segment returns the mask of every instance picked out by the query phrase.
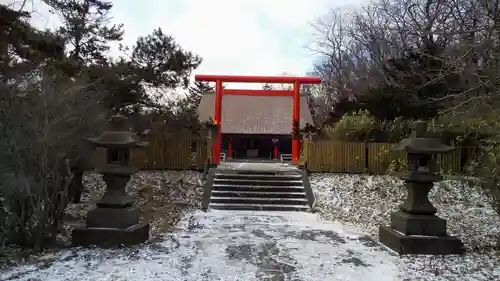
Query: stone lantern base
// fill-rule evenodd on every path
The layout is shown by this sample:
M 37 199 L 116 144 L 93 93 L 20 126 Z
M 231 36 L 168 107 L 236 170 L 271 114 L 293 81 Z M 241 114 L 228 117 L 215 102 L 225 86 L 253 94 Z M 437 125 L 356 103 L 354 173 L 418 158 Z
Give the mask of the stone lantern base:
M 391 216 L 391 226 L 380 226 L 379 231 L 379 238 L 380 242 L 401 255 L 410 254 L 434 255 L 461 254 L 465 251 L 462 242 L 456 237 L 446 235 L 446 220 L 433 215 L 420 215 L 412 214 L 401 211 L 396 211 Z
M 121 115 L 113 115 L 108 122 L 108 129 L 96 138 L 86 138 L 93 146 L 107 149 L 107 160 L 105 166 L 97 167 L 96 171 L 102 175 L 106 188 L 104 194 L 97 204 L 97 208 L 88 212 L 86 220 L 86 227 L 74 229 L 72 233 L 72 242 L 74 246 L 88 246 L 93 245 L 103 247 L 118 247 L 122 245 L 130 245 L 139 244 L 149 239 L 149 223 L 139 224 L 140 210 L 133 206 L 133 200 L 127 195 L 126 186 L 137 169 L 129 166 L 131 148 L 146 147 L 148 143 L 140 141 L 138 136 L 128 130 L 127 118 Z
M 118 247 L 122 245 L 128 246 L 142 243 L 149 239 L 149 223 L 139 223 L 139 209 L 131 207 L 119 208 L 99 207 L 88 212 L 86 223 L 86 227 L 74 229 L 72 233 L 72 240 L 73 246 L 88 246 L 93 245 L 101 247 Z

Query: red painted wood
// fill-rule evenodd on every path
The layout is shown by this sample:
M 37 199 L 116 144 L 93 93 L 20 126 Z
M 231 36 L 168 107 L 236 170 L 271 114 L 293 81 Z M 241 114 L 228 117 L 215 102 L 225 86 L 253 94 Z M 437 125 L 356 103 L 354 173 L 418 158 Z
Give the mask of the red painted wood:
M 203 75 L 199 74 L 194 76 L 196 81 L 213 82 L 220 80 L 223 82 L 246 83 L 293 83 L 297 81 L 301 84 L 320 84 L 322 80 L 318 77 L 296 76 L 248 76 L 226 75 Z
M 254 96 L 293 96 L 294 92 L 290 90 L 256 90 L 234 89 L 224 89 L 223 91 L 223 95 L 233 95 Z
M 216 82 L 216 95 L 215 102 L 214 121 L 219 125 L 217 134 L 212 151 L 213 158 L 216 164 L 220 165 L 221 133 L 222 95 L 243 95 L 266 96 L 293 96 L 293 120 L 300 123 L 300 86 L 303 84 L 320 84 L 322 80 L 318 77 L 304 77 L 282 76 L 247 76 L 225 75 L 195 75 L 195 81 Z M 222 82 L 251 83 L 293 83 L 293 91 L 279 90 L 251 90 L 229 89 L 223 89 Z M 292 159 L 294 163 L 298 162 L 300 155 L 300 140 L 292 139 Z M 231 148 L 228 154 L 232 156 L 232 144 L 230 143 Z
M 222 81 L 217 79 L 216 84 L 216 94 L 215 103 L 214 120 L 218 125 L 218 129 L 216 139 L 214 143 L 213 154 L 214 154 L 214 158 L 213 158 L 216 164 L 218 165 L 220 164 L 220 160 L 221 138 L 221 126 L 222 104 L 222 96 L 223 92 Z
M 298 126 L 297 130 L 298 129 L 300 128 L 300 84 L 297 80 L 294 84 L 293 89 L 294 93 L 293 98 L 293 104 L 292 108 L 293 112 L 292 117 L 293 122 L 292 125 L 292 130 L 293 128 L 293 123 L 297 122 Z M 300 140 L 293 138 L 292 139 L 292 162 L 296 164 L 298 162 L 300 155 Z

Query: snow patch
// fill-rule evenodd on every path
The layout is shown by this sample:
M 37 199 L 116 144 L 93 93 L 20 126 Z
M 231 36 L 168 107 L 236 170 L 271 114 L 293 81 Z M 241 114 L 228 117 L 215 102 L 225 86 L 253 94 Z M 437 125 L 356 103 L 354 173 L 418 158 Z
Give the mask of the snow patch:
M 55 260 L 49 263 L 41 260 L 35 265 L 26 265 L 0 273 L 0 280 L 90 280 L 95 281 L 114 280 L 118 281 L 145 280 L 193 281 L 198 280 L 232 280 L 236 281 L 267 280 L 401 280 L 402 269 L 397 258 L 373 243 L 366 243 L 366 238 L 356 232 L 355 228 L 344 226 L 337 222 L 322 221 L 315 214 L 292 212 L 243 212 L 214 211 L 206 213 L 200 211 L 185 217 L 174 233 L 164 237 L 158 242 L 127 249 L 115 250 L 89 249 L 75 249 L 59 252 Z
M 462 256 L 404 256 L 400 259 L 404 265 L 408 280 L 431 280 L 435 281 L 448 280 L 500 280 L 500 257 L 496 249 L 500 233 L 500 218 L 489 204 L 487 196 L 479 186 L 474 185 L 472 181 L 446 180 L 435 184 L 429 195 L 430 200 L 438 210 L 437 215 L 447 220 L 447 230 L 450 235 L 457 235 L 465 244 L 468 253 Z M 311 177 L 311 184 L 316 197 L 315 208 L 322 217 L 356 227 L 374 240 L 378 241 L 378 226 L 390 224 L 390 214 L 396 210 L 406 197 L 406 189 L 400 179 L 389 176 L 382 176 L 335 174 L 316 174 Z

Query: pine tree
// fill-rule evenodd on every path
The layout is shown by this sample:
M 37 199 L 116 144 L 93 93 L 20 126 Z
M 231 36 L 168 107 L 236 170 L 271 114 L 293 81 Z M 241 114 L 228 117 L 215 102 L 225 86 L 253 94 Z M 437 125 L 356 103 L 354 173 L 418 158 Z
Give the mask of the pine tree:
M 56 13 L 59 14 L 62 21 L 62 25 L 57 32 L 65 39 L 68 46 L 69 57 L 80 65 L 99 64 L 104 64 L 108 61 L 105 53 L 110 49 L 109 44 L 113 42 L 121 41 L 123 36 L 123 25 L 111 25 L 109 14 L 113 6 L 110 1 L 98 0 L 45 0 L 46 3 L 51 6 Z
M 208 92 L 211 92 L 215 91 L 214 87 L 210 86 L 208 83 L 204 82 L 196 81 L 193 86 L 189 87 L 189 92 L 186 98 L 186 101 L 192 106 L 196 107 L 198 106 L 201 99 L 202 95 Z
M 160 27 L 150 35 L 143 37 L 139 37 L 132 51 L 132 62 L 141 72 L 140 74 L 144 81 L 154 87 L 161 87 L 171 89 L 181 86 L 186 87 L 189 85 L 191 72 L 201 64 L 201 58 L 188 51 L 184 50 L 181 46 L 177 44 L 173 38 L 164 34 Z
M 62 59 L 64 55 L 64 42 L 57 36 L 53 33 L 47 30 L 38 30 L 29 24 L 30 15 L 26 12 L 16 11 L 7 6 L 0 4 L 0 73 L 2 77 L 20 74 L 49 59 Z

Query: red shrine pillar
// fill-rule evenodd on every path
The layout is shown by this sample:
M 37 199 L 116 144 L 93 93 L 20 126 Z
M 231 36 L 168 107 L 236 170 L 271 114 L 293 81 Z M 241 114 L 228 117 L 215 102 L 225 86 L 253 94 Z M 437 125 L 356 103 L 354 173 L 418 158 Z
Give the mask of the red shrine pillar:
M 221 138 L 221 125 L 222 103 L 222 99 L 223 93 L 222 80 L 216 80 L 216 90 L 215 99 L 214 120 L 217 125 L 218 125 L 218 129 L 216 134 L 215 139 L 213 150 L 213 155 L 214 155 L 213 159 L 215 162 L 215 164 L 219 165 L 220 163 Z
M 232 147 L 232 139 L 230 136 L 228 139 L 228 159 L 232 159 L 233 158 L 232 151 L 233 150 Z
M 214 145 L 212 149 L 213 160 L 217 165 L 220 163 L 221 137 L 221 132 L 220 128 L 221 124 L 221 118 L 222 96 L 226 94 L 237 95 L 284 96 L 293 96 L 293 118 L 294 124 L 298 124 L 299 128 L 293 128 L 296 129 L 300 129 L 300 89 L 301 84 L 320 84 L 322 80 L 318 77 L 298 77 L 276 76 L 242 76 L 220 75 L 195 75 L 195 81 L 216 82 L 215 106 L 214 119 L 214 123 L 218 125 L 218 131 L 215 137 Z M 277 90 L 228 90 L 224 90 L 222 86 L 222 82 L 249 83 L 293 83 L 293 90 L 285 90 L 281 91 Z M 300 139 L 294 140 L 292 142 L 292 158 L 294 163 L 296 164 L 300 157 Z
M 292 119 L 293 120 L 292 125 L 296 123 L 298 126 L 298 128 L 291 128 L 294 129 L 300 129 L 300 83 L 297 79 L 294 83 L 293 90 L 294 90 L 293 97 L 293 104 L 292 108 L 293 112 Z M 292 161 L 295 165 L 297 163 L 300 157 L 300 140 L 292 136 Z

